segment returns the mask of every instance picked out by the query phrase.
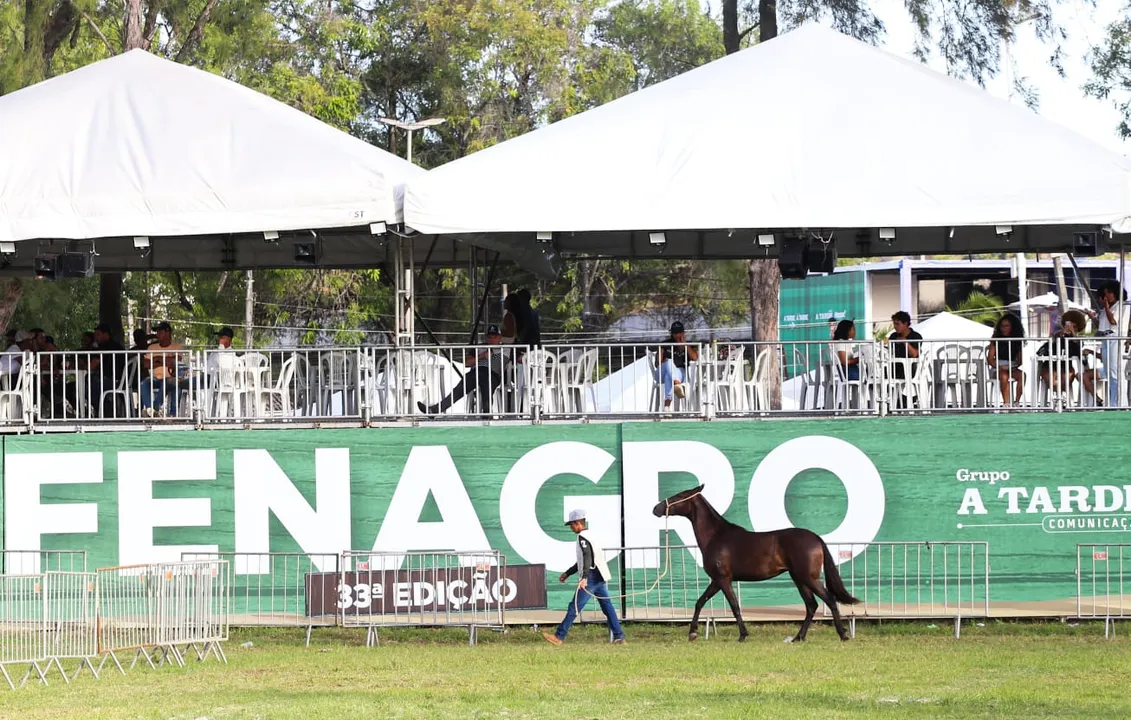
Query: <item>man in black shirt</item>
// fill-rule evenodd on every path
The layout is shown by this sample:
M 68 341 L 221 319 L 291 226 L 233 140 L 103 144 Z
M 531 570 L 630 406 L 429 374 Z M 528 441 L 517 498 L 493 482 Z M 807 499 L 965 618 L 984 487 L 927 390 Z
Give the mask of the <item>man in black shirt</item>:
M 922 335 L 912 328 L 910 316 L 906 311 L 897 311 L 891 318 L 894 330 L 887 339 L 891 347 L 891 354 L 893 359 L 910 359 L 917 360 L 920 356 Z M 905 362 L 895 362 L 893 370 L 895 379 L 905 379 Z M 898 406 L 903 408 L 905 401 L 904 397 L 901 393 L 897 399 Z M 917 363 L 911 363 L 911 370 L 912 378 L 917 374 Z

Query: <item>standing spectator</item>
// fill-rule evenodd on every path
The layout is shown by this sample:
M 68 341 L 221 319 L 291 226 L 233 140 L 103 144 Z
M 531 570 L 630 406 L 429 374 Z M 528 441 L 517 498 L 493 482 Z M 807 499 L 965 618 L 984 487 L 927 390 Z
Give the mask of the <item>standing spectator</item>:
M 576 571 L 580 578 L 574 599 L 569 603 L 566 615 L 554 634 L 544 633 L 543 638 L 554 645 L 562 645 L 574 621 L 591 596 L 596 598 L 606 618 L 616 644 L 626 644 L 624 633 L 609 595 L 607 582 L 611 575 L 603 550 L 589 535 L 584 510 L 572 510 L 569 515 L 568 527 L 577 535 L 576 551 L 576 563 L 559 576 L 559 581 L 563 583 Z
M 516 391 L 520 400 L 524 398 L 526 379 L 524 369 L 526 352 L 525 347 L 541 347 L 539 315 L 531 308 L 531 293 L 525 288 L 507 296 L 504 302 L 505 311 L 502 330 L 502 342 L 525 346 L 515 352 L 515 362 L 520 366 L 516 372 Z
M 999 380 L 999 386 L 1003 404 L 1009 404 L 1010 400 L 1009 388 L 1011 380 L 1017 384 L 1013 396 L 1013 405 L 1020 404 L 1023 387 L 1023 374 L 1020 368 L 1022 358 L 1024 333 L 1020 319 L 1011 313 L 1006 313 L 998 320 L 991 337 L 992 341 L 988 348 L 987 361 L 991 367 L 996 368 Z
M 1126 297 L 1117 281 L 1109 281 L 1100 288 L 1101 310 L 1096 314 L 1097 326 L 1096 336 L 1105 337 L 1100 355 L 1102 360 L 1108 389 L 1107 396 L 1108 407 L 1119 407 L 1119 381 L 1122 352 L 1122 343 L 1119 338 L 1127 336 L 1129 313 L 1125 303 L 1119 300 L 1122 293 L 1124 301 Z

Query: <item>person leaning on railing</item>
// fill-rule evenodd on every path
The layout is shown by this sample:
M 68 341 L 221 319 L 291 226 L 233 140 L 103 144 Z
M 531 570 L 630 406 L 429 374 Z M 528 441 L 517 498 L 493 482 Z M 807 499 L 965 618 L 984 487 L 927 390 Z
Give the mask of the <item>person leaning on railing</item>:
M 1003 404 L 1009 404 L 1010 400 L 1009 388 L 1011 379 L 1016 383 L 1013 399 L 1013 405 L 1020 404 L 1023 387 L 1023 375 L 1020 367 L 1024 341 L 1024 331 L 1020 319 L 1011 313 L 1006 313 L 998 321 L 993 331 L 987 353 L 987 361 L 990 366 L 996 368 L 999 380 L 999 386 Z

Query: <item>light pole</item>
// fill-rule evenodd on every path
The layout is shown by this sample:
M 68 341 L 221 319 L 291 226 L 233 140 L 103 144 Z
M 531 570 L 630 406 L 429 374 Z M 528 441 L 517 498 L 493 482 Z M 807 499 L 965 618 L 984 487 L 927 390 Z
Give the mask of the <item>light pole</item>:
M 439 125 L 445 122 L 445 118 L 432 118 L 408 123 L 389 118 L 378 118 L 378 121 L 389 126 L 399 128 L 407 131 L 407 158 L 408 162 L 412 163 L 412 139 L 414 131 L 434 126 Z

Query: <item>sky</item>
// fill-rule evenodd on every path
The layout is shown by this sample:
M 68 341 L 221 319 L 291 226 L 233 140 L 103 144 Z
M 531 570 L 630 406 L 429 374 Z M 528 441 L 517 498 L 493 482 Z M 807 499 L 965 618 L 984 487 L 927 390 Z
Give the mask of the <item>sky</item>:
M 1101 41 L 1106 24 L 1119 16 L 1125 6 L 1123 0 L 1096 0 L 1094 8 L 1084 0 L 1066 0 L 1055 6 L 1069 37 L 1063 46 L 1064 53 L 1063 62 L 1066 77 L 1061 78 L 1048 62 L 1051 49 L 1035 37 L 1031 29 L 1022 28 L 1015 43 L 1009 49 L 1019 75 L 1027 78 L 1029 85 L 1037 90 L 1039 101 L 1038 111 L 1042 116 L 1059 123 L 1117 152 L 1131 154 L 1131 142 L 1121 140 L 1116 131 L 1119 114 L 1110 100 L 1102 101 L 1085 96 L 1081 86 L 1091 78 L 1086 56 L 1090 46 Z M 911 54 L 915 31 L 900 0 L 873 0 L 872 7 L 887 29 L 882 47 L 888 51 L 914 59 Z M 1023 99 L 1016 97 L 1010 98 L 1012 84 L 1007 73 L 1003 73 L 987 82 L 986 91 L 1024 106 Z M 945 67 L 939 58 L 932 58 L 931 67 L 945 73 Z

